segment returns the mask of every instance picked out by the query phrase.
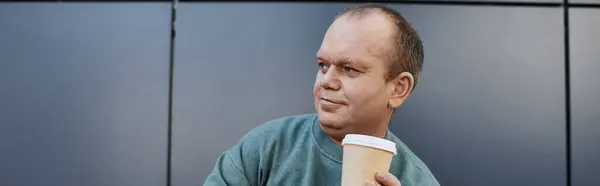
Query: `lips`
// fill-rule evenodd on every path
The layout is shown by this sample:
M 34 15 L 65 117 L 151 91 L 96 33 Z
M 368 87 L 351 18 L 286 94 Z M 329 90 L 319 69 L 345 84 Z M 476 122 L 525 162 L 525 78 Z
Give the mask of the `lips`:
M 333 99 L 325 98 L 322 97 L 321 100 L 322 100 L 336 104 L 340 104 L 341 105 L 345 104 L 345 102 Z

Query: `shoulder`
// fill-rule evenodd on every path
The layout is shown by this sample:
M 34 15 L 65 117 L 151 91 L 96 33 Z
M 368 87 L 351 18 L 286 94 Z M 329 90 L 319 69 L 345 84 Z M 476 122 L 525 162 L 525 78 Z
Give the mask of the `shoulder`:
M 263 171 L 268 170 L 274 158 L 278 156 L 282 152 L 286 152 L 286 150 L 280 148 L 288 148 L 291 141 L 300 140 L 297 136 L 306 135 L 304 128 L 307 128 L 308 123 L 313 123 L 316 115 L 310 114 L 304 114 L 281 117 L 267 121 L 250 130 L 230 148 L 225 151 L 222 156 L 227 163 L 229 170 L 238 170 L 249 183 L 263 183 L 264 178 Z
M 288 139 L 298 139 L 298 135 L 306 135 L 305 129 L 308 129 L 311 123 L 313 123 L 316 118 L 316 114 L 300 114 L 296 115 L 293 115 L 281 117 L 269 120 L 259 125 L 252 129 L 239 139 L 232 149 L 236 149 L 248 153 L 255 152 L 259 153 L 267 151 L 272 147 L 279 143 L 287 142 Z
M 247 140 L 252 141 L 261 140 L 280 137 L 287 135 L 292 135 L 301 131 L 302 128 L 307 128 L 310 123 L 313 123 L 316 118 L 316 114 L 300 114 L 296 115 L 293 115 L 276 118 L 265 122 L 252 129 L 240 139 L 245 142 Z
M 265 161 L 270 161 L 279 154 L 273 154 L 273 152 L 286 152 L 286 150 L 280 148 L 290 148 L 295 140 L 302 140 L 302 138 L 308 134 L 305 129 L 310 128 L 308 123 L 313 123 L 316 118 L 316 114 L 301 114 L 299 115 L 292 115 L 269 120 L 252 129 L 239 139 L 237 143 L 226 151 L 225 154 L 230 157 L 234 164 L 242 169 L 247 173 L 255 172 L 257 170 L 262 166 L 269 163 Z
M 397 153 L 399 155 L 401 155 L 397 157 L 400 158 L 408 164 L 416 166 L 419 169 L 421 169 L 425 171 L 430 172 L 429 168 L 428 167 L 408 146 L 394 134 L 390 132 L 389 133 L 389 139 L 396 143 Z
M 389 131 L 389 139 L 396 143 L 397 153 L 393 160 L 391 169 L 402 182 L 402 183 L 407 185 L 422 186 L 436 186 L 440 185 L 436 179 L 432 172 L 426 164 L 404 143 L 395 135 Z

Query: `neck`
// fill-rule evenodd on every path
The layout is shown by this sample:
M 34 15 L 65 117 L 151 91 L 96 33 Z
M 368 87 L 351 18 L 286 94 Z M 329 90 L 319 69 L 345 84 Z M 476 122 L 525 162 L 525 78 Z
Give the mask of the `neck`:
M 359 129 L 357 130 L 353 130 L 350 132 L 344 132 L 340 135 L 337 135 L 327 134 L 330 139 L 338 146 L 342 146 L 341 143 L 343 139 L 346 134 L 360 134 L 372 136 L 382 138 L 384 138 L 387 133 L 389 123 L 390 123 L 391 118 L 386 120 L 377 125 L 376 130 L 363 130 Z M 368 128 L 372 128 L 373 125 L 358 125 L 361 126 L 371 126 Z M 320 127 L 323 129 L 323 126 Z
M 381 138 L 384 138 L 387 132 L 387 128 L 386 126 L 386 130 L 384 130 L 380 132 L 379 131 L 375 133 L 370 134 L 358 133 L 354 133 L 357 134 L 361 134 L 366 135 L 373 136 Z M 343 138 L 333 138 L 335 137 L 328 136 L 336 145 L 341 146 L 342 146 L 341 141 L 342 143 Z

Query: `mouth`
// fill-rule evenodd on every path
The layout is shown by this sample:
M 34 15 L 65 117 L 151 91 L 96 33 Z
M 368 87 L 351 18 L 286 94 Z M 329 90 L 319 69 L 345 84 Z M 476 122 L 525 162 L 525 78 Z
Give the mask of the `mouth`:
M 345 102 L 337 100 L 330 99 L 321 97 L 320 99 L 323 101 L 329 102 L 335 104 L 344 105 L 345 103 Z

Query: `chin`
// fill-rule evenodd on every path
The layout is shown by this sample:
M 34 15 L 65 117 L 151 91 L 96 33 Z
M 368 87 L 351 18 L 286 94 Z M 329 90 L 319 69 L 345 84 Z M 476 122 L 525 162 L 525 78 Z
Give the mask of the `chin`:
M 341 143 L 348 129 L 347 122 L 345 122 L 338 116 L 334 115 L 330 113 L 318 113 L 318 119 L 320 124 L 320 128 L 322 129 L 325 134 L 331 138 L 336 140 Z
M 338 115 L 332 113 L 322 112 L 322 111 L 317 113 L 319 122 L 322 127 L 327 129 L 328 130 L 341 130 L 347 127 L 347 122 Z

